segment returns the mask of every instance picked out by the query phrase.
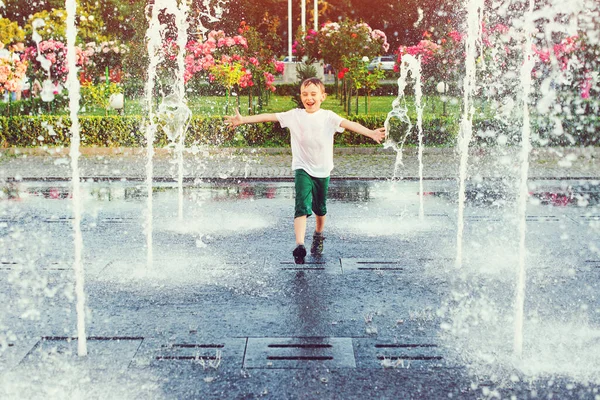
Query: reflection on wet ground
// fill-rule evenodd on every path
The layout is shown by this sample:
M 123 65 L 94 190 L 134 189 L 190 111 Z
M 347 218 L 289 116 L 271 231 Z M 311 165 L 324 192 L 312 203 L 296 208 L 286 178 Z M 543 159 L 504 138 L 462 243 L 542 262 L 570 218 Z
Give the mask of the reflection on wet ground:
M 293 198 L 294 194 L 293 184 L 288 182 L 251 181 L 253 182 L 238 181 L 237 183 L 227 182 L 212 182 L 201 184 L 188 185 L 184 187 L 184 197 L 195 198 L 201 193 L 204 200 L 219 201 L 285 198 Z M 594 206 L 600 204 L 600 181 L 532 181 L 529 185 L 532 204 L 559 206 L 574 206 L 579 207 Z M 414 182 L 383 182 L 353 180 L 349 181 L 331 181 L 328 199 L 344 202 L 368 202 L 376 192 L 380 192 L 390 188 L 402 186 L 415 189 L 398 195 L 419 196 L 418 188 Z M 515 186 L 505 182 L 490 182 L 468 183 L 465 192 L 467 205 L 501 207 L 516 199 L 517 193 Z M 67 199 L 71 197 L 71 186 L 64 182 L 25 183 L 11 182 L 1 187 L 0 200 L 18 200 L 24 197 L 38 197 L 48 199 Z M 117 182 L 97 182 L 84 184 L 83 188 L 87 191 L 87 198 L 99 201 L 136 201 L 146 198 L 146 187 L 140 183 Z M 425 188 L 423 196 L 443 199 L 452 204 L 457 203 L 457 186 L 455 180 L 435 181 L 432 188 Z M 153 186 L 153 194 L 168 193 L 178 190 L 173 184 L 158 183 Z

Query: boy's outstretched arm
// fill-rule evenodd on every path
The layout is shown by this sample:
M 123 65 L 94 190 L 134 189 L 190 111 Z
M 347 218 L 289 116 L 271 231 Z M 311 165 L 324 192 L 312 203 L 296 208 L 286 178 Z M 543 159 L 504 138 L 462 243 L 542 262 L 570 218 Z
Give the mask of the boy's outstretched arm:
M 237 126 L 243 124 L 257 123 L 264 122 L 278 122 L 276 115 L 273 113 L 267 113 L 248 116 L 242 116 L 237 108 L 235 115 L 231 116 L 226 116 L 224 117 L 227 123 L 232 126 Z
M 356 122 L 347 120 L 348 119 L 343 119 L 340 125 L 343 128 L 361 134 L 370 138 L 379 143 L 385 138 L 385 128 L 383 127 L 372 130 Z

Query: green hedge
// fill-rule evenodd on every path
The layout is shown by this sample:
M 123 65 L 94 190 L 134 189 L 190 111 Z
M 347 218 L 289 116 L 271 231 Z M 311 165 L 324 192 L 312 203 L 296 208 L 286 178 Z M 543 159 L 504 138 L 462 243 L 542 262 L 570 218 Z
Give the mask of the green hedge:
M 288 146 L 290 134 L 277 123 L 269 123 L 246 125 L 231 129 L 224 124 L 222 117 L 192 117 L 186 136 L 186 145 L 198 144 L 230 146 Z M 69 144 L 70 128 L 70 118 L 63 116 L 33 116 L 0 117 L 0 142 L 3 146 L 26 147 L 43 145 L 64 146 Z M 138 116 L 83 116 L 79 117 L 82 146 L 120 146 L 131 147 L 144 146 L 146 129 L 142 125 L 142 118 Z M 452 143 L 456 134 L 456 123 L 450 118 L 437 117 L 424 120 L 425 145 L 444 145 Z M 361 135 L 350 132 L 340 135 L 336 135 L 335 144 L 340 146 L 373 145 L 373 141 Z M 387 115 L 383 114 L 350 116 L 346 117 L 368 127 L 375 128 L 383 126 Z M 163 146 L 168 144 L 168 139 L 159 129 L 156 138 L 156 145 Z M 407 144 L 415 144 L 417 140 L 416 132 L 407 139 Z
M 186 146 L 197 144 L 203 145 L 276 147 L 289 145 L 289 134 L 287 129 L 282 129 L 278 123 L 268 123 L 245 125 L 231 129 L 224 124 L 222 117 L 204 117 L 194 116 L 191 121 L 186 137 Z M 0 144 L 4 147 L 31 147 L 43 145 L 56 146 L 69 146 L 70 117 L 46 115 L 43 116 L 26 116 L 0 117 Z M 82 146 L 135 147 L 144 146 L 146 129 L 142 126 L 143 121 L 141 116 L 81 116 L 79 120 Z M 562 120 L 565 134 L 557 135 L 553 132 L 553 125 L 538 120 L 532 131 L 536 134 L 534 143 L 556 146 L 568 146 L 597 145 L 600 137 L 600 120 L 596 115 Z M 424 142 L 425 146 L 454 146 L 460 122 L 454 117 L 425 115 L 423 122 Z M 498 120 L 474 120 L 474 142 L 495 144 L 497 135 L 501 133 L 507 136 L 507 144 L 517 144 L 520 139 L 520 126 L 509 126 Z M 342 146 L 374 145 L 370 139 L 352 132 L 346 132 L 335 137 L 335 145 Z M 388 114 L 381 114 L 350 116 L 346 117 L 370 128 L 382 127 Z M 400 139 L 404 136 L 405 128 L 397 121 L 392 121 L 391 133 L 394 138 Z M 415 125 L 412 132 L 405 140 L 405 145 L 416 145 L 418 140 Z M 156 137 L 156 146 L 164 146 L 168 144 L 168 140 L 159 128 Z

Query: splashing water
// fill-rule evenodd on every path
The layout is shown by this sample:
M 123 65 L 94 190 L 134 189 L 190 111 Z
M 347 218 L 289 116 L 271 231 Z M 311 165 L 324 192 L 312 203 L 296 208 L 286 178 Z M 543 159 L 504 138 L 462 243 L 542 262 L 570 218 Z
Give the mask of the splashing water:
M 148 76 L 145 88 L 145 103 L 148 113 L 148 118 L 146 122 L 146 142 L 147 146 L 146 157 L 146 173 L 147 203 L 145 229 L 147 252 L 147 266 L 152 266 L 153 261 L 152 216 L 153 201 L 152 197 L 154 141 L 159 122 L 176 152 L 178 160 L 178 191 L 179 195 L 178 212 L 179 219 L 183 219 L 183 157 L 185 134 L 191 118 L 191 110 L 186 106 L 185 91 L 185 48 L 188 39 L 187 30 L 189 26 L 187 18 L 189 8 L 186 1 L 181 1 L 179 6 L 176 2 L 164 0 L 158 0 L 152 6 L 148 5 L 146 12 L 148 13 L 150 6 L 149 26 L 146 33 L 147 47 L 149 58 Z M 153 97 L 158 68 L 164 60 L 164 51 L 163 42 L 167 26 L 159 21 L 158 15 L 163 11 L 175 17 L 175 24 L 177 28 L 177 70 L 173 86 L 175 91 L 164 98 L 155 115 L 153 106 Z
M 457 228 L 456 252 L 455 267 L 462 267 L 462 254 L 464 223 L 464 210 L 466 198 L 465 189 L 465 184 L 467 173 L 468 155 L 469 145 L 472 139 L 474 107 L 472 98 L 476 87 L 476 73 L 477 41 L 481 34 L 481 24 L 482 12 L 484 4 L 482 0 L 469 0 L 467 4 L 468 15 L 467 18 L 467 37 L 465 43 L 465 72 L 463 94 L 463 115 L 461 120 L 459 129 L 458 148 L 460 155 L 459 178 L 458 205 Z
M 80 131 L 78 115 L 80 96 L 80 86 L 77 73 L 75 45 L 77 33 L 77 29 L 75 25 L 76 0 L 65 0 L 65 6 L 67 13 L 67 55 L 68 71 L 67 84 L 69 95 L 69 104 L 71 123 L 71 145 L 70 152 L 72 171 L 72 198 L 74 218 L 73 222 L 74 236 L 74 259 L 73 268 L 75 272 L 75 287 L 77 300 L 76 304 L 77 316 L 78 346 L 78 356 L 87 356 L 87 350 L 85 326 L 85 303 L 84 280 L 84 272 L 82 261 L 83 242 L 81 228 L 82 203 L 80 185 L 80 175 L 78 162 L 80 154 Z
M 147 194 L 145 227 L 147 256 L 147 267 L 152 267 L 153 261 L 153 244 L 152 225 L 153 195 L 152 191 L 153 177 L 153 169 L 154 143 L 157 127 L 153 106 L 153 95 L 158 66 L 163 58 L 162 46 L 161 29 L 160 23 L 158 19 L 159 11 L 158 3 L 153 6 L 148 5 L 146 9 L 147 14 L 150 9 L 149 25 L 146 35 L 147 45 L 147 49 L 149 57 L 148 74 L 145 86 L 145 105 L 148 117 L 144 122 L 145 126 L 146 150 L 146 190 Z
M 564 2 L 551 0 L 542 4 L 533 0 L 516 4 L 511 1 L 500 1 L 485 5 L 481 0 L 470 0 L 467 5 L 467 25 L 463 113 L 461 121 L 458 148 L 461 157 L 457 239 L 455 267 L 463 267 L 463 225 L 469 146 L 474 133 L 473 118 L 476 103 L 475 94 L 485 95 L 495 114 L 490 117 L 480 110 L 483 119 L 495 120 L 501 124 L 483 133 L 496 140 L 495 147 L 507 162 L 499 176 L 506 180 L 514 180 L 515 204 L 504 241 L 499 242 L 499 263 L 495 266 L 489 261 L 490 247 L 486 244 L 486 258 L 473 265 L 471 257 L 467 266 L 477 268 L 475 272 L 511 270 L 506 287 L 515 293 L 506 304 L 501 304 L 506 294 L 501 290 L 492 290 L 473 283 L 472 275 L 463 269 L 464 289 L 458 296 L 464 297 L 458 301 L 468 303 L 478 296 L 485 300 L 485 304 L 455 305 L 452 300 L 448 303 L 457 310 L 451 328 L 454 334 L 465 346 L 454 345 L 473 368 L 483 368 L 477 373 L 494 372 L 497 367 L 517 368 L 530 376 L 539 377 L 547 373 L 560 374 L 597 380 L 599 372 L 593 361 L 581 369 L 571 361 L 594 352 L 585 341 L 596 341 L 595 321 L 588 321 L 594 314 L 582 307 L 579 318 L 583 329 L 592 332 L 593 340 L 581 339 L 570 333 L 561 339 L 570 347 L 558 357 L 553 357 L 558 345 L 548 343 L 540 344 L 545 335 L 555 337 L 560 325 L 571 324 L 568 318 L 558 318 L 552 322 L 538 319 L 545 304 L 538 299 L 537 284 L 528 289 L 531 300 L 525 305 L 527 282 L 537 283 L 537 265 L 549 268 L 548 259 L 535 264 L 535 242 L 526 243 L 528 231 L 527 214 L 531 188 L 529 180 L 530 158 L 533 145 L 545 145 L 565 141 L 575 144 L 577 129 L 586 128 L 586 116 L 598 109 L 595 103 L 584 101 L 582 85 L 576 78 L 589 73 L 589 83 L 597 90 L 597 76 L 585 69 L 597 65 L 586 58 L 597 60 L 597 53 L 592 48 L 600 43 L 596 25 L 600 14 L 597 2 L 582 0 L 569 1 L 569 10 L 565 10 Z M 509 138 L 521 146 L 513 161 L 504 151 Z M 566 44 L 581 38 L 586 46 L 561 48 Z M 549 353 L 548 360 L 538 361 L 541 351 Z M 505 278 L 498 275 L 489 286 L 499 283 Z M 566 123 L 577 124 L 570 131 L 562 126 Z M 577 310 L 570 305 L 564 312 L 569 315 Z M 506 254 L 513 246 L 519 250 Z M 548 248 L 538 249 L 544 255 Z M 489 243 L 498 242 L 495 236 Z M 586 132 L 594 133 L 590 127 Z
M 37 54 L 36 59 L 40 64 L 42 68 L 46 71 L 47 77 L 42 84 L 42 88 L 40 92 L 40 96 L 43 102 L 48 102 L 54 100 L 54 85 L 51 78 L 51 73 L 50 69 L 52 64 L 42 53 L 40 47 L 40 43 L 42 39 L 41 35 L 38 33 L 37 29 L 43 28 L 45 25 L 45 21 L 40 18 L 36 18 L 32 23 L 32 30 L 33 28 L 32 38 L 36 44 Z
M 171 146 L 173 146 L 177 155 L 178 165 L 178 216 L 179 220 L 183 220 L 183 177 L 184 173 L 183 166 L 183 155 L 185 148 L 185 133 L 191 119 L 192 113 L 185 103 L 185 100 L 178 95 L 174 93 L 165 97 L 159 106 L 158 111 L 158 118 Z
M 519 228 L 519 262 L 517 274 L 516 296 L 515 303 L 515 320 L 514 351 L 516 357 L 521 358 L 523 349 L 523 333 L 525 289 L 526 270 L 525 261 L 526 215 L 527 203 L 529 195 L 528 184 L 529 154 L 531 150 L 531 137 L 530 118 L 528 104 L 532 86 L 532 73 L 534 65 L 532 50 L 532 39 L 534 23 L 532 16 L 533 16 L 535 0 L 529 0 L 529 9 L 525 17 L 524 32 L 525 40 L 523 57 L 524 61 L 521 67 L 520 76 L 521 85 L 523 90 L 522 106 L 523 114 L 522 144 L 521 161 L 521 172 L 519 188 L 518 208 Z
M 422 97 L 421 72 L 421 59 L 408 54 L 402 56 L 401 73 L 398 82 L 398 95 L 392 104 L 393 109 L 388 114 L 384 125 L 386 129 L 386 139 L 384 143 L 384 148 L 393 148 L 397 154 L 394 170 L 394 178 L 397 177 L 399 168 L 403 165 L 402 158 L 402 152 L 405 141 L 412 131 L 413 126 L 408 115 L 408 108 L 406 104 L 405 91 L 407 83 L 407 76 L 409 71 L 415 82 L 415 106 L 417 114 L 418 146 L 419 178 L 419 193 L 420 201 L 419 216 L 421 219 L 424 215 L 423 194 L 423 164 L 422 160 L 423 150 L 423 137 L 422 120 L 423 108 L 421 103 Z M 401 124 L 406 125 L 403 136 L 399 139 L 395 139 L 390 135 L 393 119 L 399 120 Z

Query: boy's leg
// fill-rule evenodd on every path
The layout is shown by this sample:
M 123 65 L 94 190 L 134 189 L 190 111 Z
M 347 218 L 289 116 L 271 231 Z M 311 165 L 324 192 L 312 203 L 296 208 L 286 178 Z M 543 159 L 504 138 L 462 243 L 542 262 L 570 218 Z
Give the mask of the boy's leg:
M 312 214 L 311 206 L 312 202 L 312 178 L 303 170 L 300 169 L 295 171 L 295 202 L 294 225 L 294 230 L 296 243 L 296 247 L 293 252 L 294 259 L 297 264 L 304 264 L 306 254 L 306 250 L 304 246 L 304 241 L 308 216 Z
M 316 223 L 315 232 L 317 233 L 321 233 L 323 232 L 326 220 L 326 215 L 316 215 Z
M 307 221 L 307 216 L 305 215 L 294 218 L 294 229 L 296 241 L 296 245 L 304 244 L 304 240 L 305 236 Z
M 329 178 L 315 178 L 313 181 L 313 199 L 312 208 L 316 216 L 316 220 L 315 233 L 313 234 L 313 238 L 311 246 L 311 254 L 316 255 L 321 255 L 323 252 L 323 242 L 324 238 L 323 234 L 326 218 L 327 208 L 326 206 Z

